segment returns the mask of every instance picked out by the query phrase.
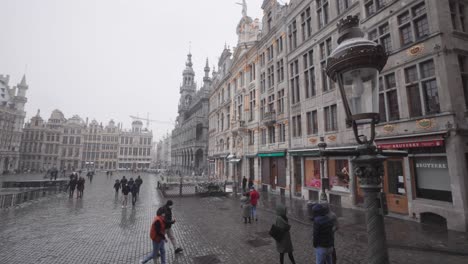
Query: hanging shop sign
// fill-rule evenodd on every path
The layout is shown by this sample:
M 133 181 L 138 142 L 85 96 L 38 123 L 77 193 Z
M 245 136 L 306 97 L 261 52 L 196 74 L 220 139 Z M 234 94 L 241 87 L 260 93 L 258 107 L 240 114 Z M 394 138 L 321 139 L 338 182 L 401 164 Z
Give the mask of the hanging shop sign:
M 431 140 L 429 141 L 409 142 L 393 143 L 385 144 L 381 144 L 377 143 L 377 147 L 381 149 L 404 149 L 411 148 L 432 147 L 436 147 L 443 146 L 444 144 L 444 140 Z

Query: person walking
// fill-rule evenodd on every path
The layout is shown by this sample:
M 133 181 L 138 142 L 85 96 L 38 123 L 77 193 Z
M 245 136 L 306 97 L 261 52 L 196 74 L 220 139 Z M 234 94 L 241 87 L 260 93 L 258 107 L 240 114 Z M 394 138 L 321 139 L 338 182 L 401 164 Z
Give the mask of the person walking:
M 121 183 L 121 187 L 123 190 L 123 186 L 127 184 L 128 181 L 125 176 L 123 176 L 120 182 Z
M 72 198 L 73 198 L 74 192 L 77 185 L 77 179 L 72 175 L 70 176 L 69 187 L 69 197 Z
M 132 177 L 131 177 L 127 184 L 130 186 L 132 186 L 134 183 L 134 181 Z
M 143 181 L 140 176 L 140 174 L 135 181 L 135 184 L 136 182 L 138 188 L 137 191 L 137 197 L 139 196 L 140 186 L 142 185 Z
M 159 255 L 161 258 L 161 264 L 166 264 L 165 250 L 166 236 L 165 237 L 166 232 L 165 213 L 162 207 L 157 210 L 157 215 L 153 221 L 150 230 L 150 237 L 152 241 L 153 246 L 153 250 L 150 254 L 140 261 L 140 263 L 145 263 L 155 258 Z
M 249 194 L 247 191 L 241 199 L 241 208 L 243 208 L 242 212 L 242 216 L 244 220 L 245 225 L 246 224 L 248 219 L 248 223 L 251 223 L 251 213 L 252 207 L 250 199 Z
M 284 264 L 284 256 L 286 252 L 292 264 L 296 264 L 293 254 L 293 247 L 290 234 L 290 227 L 287 216 L 287 208 L 283 204 L 279 204 L 276 208 L 276 219 L 275 224 L 277 228 L 281 230 L 282 234 L 281 238 L 278 240 L 275 239 L 277 252 L 280 254 L 280 264 Z
M 137 184 L 133 183 L 135 184 L 129 185 L 130 186 L 130 190 L 132 197 L 132 206 L 135 206 L 137 200 L 137 196 L 138 188 Z
M 164 212 L 165 216 L 166 232 L 175 250 L 174 251 L 176 254 L 182 252 L 183 250 L 182 248 L 178 246 L 177 242 L 172 229 L 172 225 L 177 221 L 173 218 L 172 212 L 173 202 L 172 200 L 168 200 L 164 206 L 160 208 L 162 208 Z
M 250 188 L 250 194 L 251 210 L 251 214 L 252 220 L 255 219 L 255 221 L 258 221 L 257 215 L 257 211 L 256 209 L 260 195 L 253 185 Z
M 248 189 L 250 190 L 253 186 L 254 184 L 252 179 L 249 179 L 248 182 Z
M 85 183 L 85 179 L 83 177 L 79 177 L 78 181 L 77 182 L 77 199 L 79 198 L 83 198 L 83 194 Z
M 128 194 L 130 190 L 128 185 L 126 184 L 125 183 L 122 187 L 123 200 L 122 203 L 122 208 L 126 208 L 127 206 L 128 198 Z
M 115 193 L 117 197 L 118 193 L 118 192 L 121 186 L 120 181 L 117 179 L 116 178 L 114 185 Z
M 333 228 L 334 226 L 334 220 L 330 217 L 329 212 L 328 206 L 321 204 L 317 204 L 312 207 L 314 217 L 313 220 L 314 225 L 313 228 L 313 245 L 315 249 L 316 255 L 316 264 L 334 264 L 333 260 L 334 238 Z
M 246 192 L 247 180 L 245 176 L 243 176 L 242 183 L 242 188 L 244 194 Z

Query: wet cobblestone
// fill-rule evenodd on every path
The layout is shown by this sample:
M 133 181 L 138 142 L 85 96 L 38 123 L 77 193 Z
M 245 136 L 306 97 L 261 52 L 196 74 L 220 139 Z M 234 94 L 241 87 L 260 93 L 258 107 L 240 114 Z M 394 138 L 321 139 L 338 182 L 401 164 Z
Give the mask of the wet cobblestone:
M 142 175 L 143 183 L 139 200 L 133 209 L 131 205 L 122 210 L 120 203 L 120 195 L 115 198 L 112 186 L 116 178 L 121 176 L 108 177 L 99 173 L 94 179 L 92 184 L 86 183 L 83 199 L 69 199 L 66 193 L 28 203 L 18 208 L 0 211 L 0 263 L 136 263 L 151 251 L 151 242 L 149 238 L 149 227 L 156 211 L 165 201 L 155 189 L 156 185 L 152 175 Z M 174 198 L 174 216 L 177 221 L 173 228 L 179 243 L 184 250 L 182 254 L 175 255 L 171 243 L 167 243 L 168 263 L 187 263 L 192 264 L 227 263 L 240 264 L 279 263 L 274 242 L 267 233 L 274 220 L 274 215 L 266 202 L 259 207 L 259 221 L 244 225 L 241 215 L 240 203 L 233 198 L 215 197 L 191 198 Z M 342 219 L 343 223 L 336 236 L 339 263 L 365 263 L 366 244 L 365 225 L 358 222 L 359 217 L 354 221 Z M 422 250 L 418 247 L 400 247 L 396 245 L 389 248 L 391 263 L 468 263 L 468 255 Z M 311 237 L 311 226 L 294 212 L 297 208 L 291 208 L 291 230 L 297 263 L 315 263 Z M 137 176 L 126 174 L 127 178 Z

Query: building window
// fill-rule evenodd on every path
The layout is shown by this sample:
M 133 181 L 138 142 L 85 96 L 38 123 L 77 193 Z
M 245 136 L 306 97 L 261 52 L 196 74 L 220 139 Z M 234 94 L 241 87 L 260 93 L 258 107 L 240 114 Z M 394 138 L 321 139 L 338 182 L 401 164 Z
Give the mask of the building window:
M 252 121 L 254 118 L 254 114 L 255 108 L 254 110 L 256 103 L 256 90 L 254 89 L 249 92 L 249 99 L 250 97 L 249 104 L 249 121 Z
M 270 113 L 275 111 L 274 107 L 275 99 L 275 94 L 272 94 L 268 96 L 268 112 Z
M 274 48 L 272 44 L 271 46 L 269 46 L 267 50 L 268 60 L 269 61 L 273 60 L 274 56 Z
M 307 120 L 305 121 L 307 121 L 306 126 L 307 124 L 307 133 L 308 135 L 317 134 L 318 132 L 318 126 L 317 111 L 315 110 L 316 111 L 307 112 L 306 116 Z
M 278 91 L 277 102 L 277 107 L 278 113 L 284 113 L 285 108 L 284 107 L 284 103 L 285 91 L 284 89 L 280 89 L 282 90 Z
M 231 84 L 229 83 L 227 87 L 227 99 L 229 100 L 231 96 Z
M 384 23 L 384 24 L 370 31 L 368 35 L 369 39 L 373 41 L 382 45 L 387 53 L 391 51 L 392 49 L 392 45 L 389 27 L 389 23 Z
M 229 105 L 227 108 L 226 114 L 226 118 L 227 126 L 226 124 L 227 129 L 230 129 L 231 117 L 230 112 L 231 114 L 231 109 Z
M 332 50 L 332 45 L 331 38 L 328 38 L 327 40 L 323 42 L 320 45 L 319 44 L 322 75 L 322 89 L 324 92 L 333 90 L 334 88 L 334 83 L 326 74 L 326 70 L 325 72 L 326 66 L 326 61 Z
M 416 185 L 416 197 L 421 198 L 450 202 L 452 202 L 451 184 L 447 161 L 447 157 L 418 157 L 413 159 Z
M 340 14 L 344 12 L 345 10 L 349 8 L 350 4 L 350 1 L 352 0 L 337 0 L 338 15 L 339 14 Z
M 301 115 L 297 115 L 292 117 L 293 129 L 293 137 L 301 137 L 302 135 L 302 124 Z
M 275 81 L 274 76 L 274 65 L 270 65 L 272 66 L 268 67 L 268 87 L 269 89 L 274 88 Z
M 391 73 L 386 75 L 379 78 L 379 87 L 380 93 L 379 91 L 380 109 L 380 121 L 383 122 L 397 120 L 400 118 L 399 113 L 398 96 L 396 82 L 395 74 Z
M 280 54 L 283 50 L 283 36 L 280 36 L 276 41 L 276 46 L 277 54 Z
M 282 58 L 281 60 L 277 62 L 277 79 L 278 83 L 282 83 L 280 82 L 284 81 L 284 62 Z
M 367 17 L 374 15 L 376 13 L 385 6 L 387 0 L 367 0 L 365 3 L 365 8 Z
M 270 31 L 272 27 L 272 12 L 269 12 L 268 14 L 267 21 L 267 25 L 268 31 Z
M 253 64 L 250 64 L 249 71 L 249 82 L 251 82 L 256 79 L 256 78 L 255 74 L 256 76 L 255 70 L 256 68 L 255 63 L 251 63 Z
M 440 113 L 440 108 L 437 83 L 435 73 L 435 67 L 433 59 L 420 63 L 418 66 L 416 65 L 405 68 L 405 78 L 408 100 L 410 117 L 416 117 L 431 114 Z
M 266 139 L 267 132 L 265 128 L 262 128 L 261 131 L 261 143 L 262 145 L 266 145 L 267 140 Z
M 283 122 L 282 124 L 280 124 L 278 128 L 279 128 L 279 140 L 277 141 L 281 142 L 285 142 L 286 140 L 286 126 Z
M 317 16 L 319 28 L 320 29 L 329 23 L 329 5 L 328 0 L 316 0 L 317 14 Z
M 249 145 L 254 145 L 255 141 L 255 131 L 253 130 L 249 130 L 248 134 L 249 136 Z
M 465 2 L 465 3 L 460 0 L 450 0 L 449 4 L 450 6 L 452 25 L 453 29 L 459 31 L 466 32 L 467 30 L 466 14 L 466 10 L 465 5 L 468 4 L 468 3 Z
M 316 95 L 315 77 L 315 73 L 313 61 L 313 50 L 311 50 L 303 55 L 304 75 L 305 97 L 308 98 L 312 97 Z
M 426 8 L 424 2 L 422 2 L 409 10 L 398 16 L 398 20 L 400 35 L 400 42 L 402 46 L 408 45 L 429 35 L 430 32 L 428 20 L 426 12 Z
M 458 56 L 459 66 L 462 82 L 462 88 L 464 93 L 465 103 L 466 108 L 468 109 L 468 57 L 466 56 L 460 55 Z
M 301 22 L 302 40 L 303 42 L 309 38 L 312 34 L 312 30 L 311 19 L 312 21 L 311 14 L 311 10 L 309 6 L 301 15 Z
M 337 121 L 337 105 L 332 105 L 324 108 L 324 112 L 325 130 L 327 132 L 336 131 L 338 130 Z
M 266 74 L 264 71 L 262 74 L 261 72 L 260 79 L 260 83 L 261 93 L 264 93 L 266 89 Z
M 269 128 L 268 126 L 268 130 L 269 142 L 270 144 L 275 143 L 276 143 L 276 137 L 275 126 L 270 126 Z
M 266 109 L 266 100 L 264 97 L 262 100 L 261 98 L 260 113 L 260 119 L 264 120 L 263 119 L 265 115 Z
M 294 50 L 297 46 L 297 28 L 296 21 L 294 21 L 288 26 L 288 30 L 289 34 L 288 36 L 289 38 L 289 43 L 290 51 Z
M 291 77 L 290 75 L 291 93 L 291 99 L 292 104 L 297 104 L 300 100 L 300 92 L 299 73 L 299 65 L 298 60 L 296 60 L 290 64 L 290 71 Z
M 263 52 L 264 53 L 260 54 L 259 58 L 260 62 L 260 66 L 262 67 L 265 66 L 265 60 L 266 62 L 265 57 L 265 53 Z

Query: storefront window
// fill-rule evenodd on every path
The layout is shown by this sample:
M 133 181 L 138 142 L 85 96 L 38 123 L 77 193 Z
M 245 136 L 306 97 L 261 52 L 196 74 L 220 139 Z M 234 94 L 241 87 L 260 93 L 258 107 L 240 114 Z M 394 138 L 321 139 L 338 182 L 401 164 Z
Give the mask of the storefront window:
M 416 184 L 416 194 L 418 198 L 422 198 L 443 201 L 452 202 L 451 186 L 450 179 L 446 157 L 418 157 L 413 159 Z
M 330 186 L 331 190 L 349 192 L 349 164 L 348 160 L 329 160 L 328 163 L 328 175 L 330 179 Z
M 320 166 L 320 160 L 315 160 L 306 158 L 305 161 L 305 184 L 307 187 L 320 188 L 321 188 Z

